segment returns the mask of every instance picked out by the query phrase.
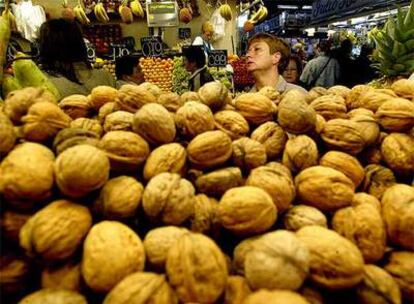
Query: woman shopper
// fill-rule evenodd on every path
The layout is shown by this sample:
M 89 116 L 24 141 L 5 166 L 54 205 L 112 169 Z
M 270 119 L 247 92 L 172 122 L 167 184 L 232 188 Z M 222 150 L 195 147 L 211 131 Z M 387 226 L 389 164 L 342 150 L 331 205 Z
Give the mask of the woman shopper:
M 299 84 L 299 79 L 302 72 L 302 61 L 300 57 L 296 55 L 291 55 L 289 58 L 288 64 L 286 68 L 283 73 L 283 78 L 289 83 L 295 84 Z

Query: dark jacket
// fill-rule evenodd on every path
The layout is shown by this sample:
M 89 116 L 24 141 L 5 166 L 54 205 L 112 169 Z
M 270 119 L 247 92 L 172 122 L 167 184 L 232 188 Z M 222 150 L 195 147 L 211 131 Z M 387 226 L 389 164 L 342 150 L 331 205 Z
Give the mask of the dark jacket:
M 198 91 L 198 89 L 206 83 L 213 81 L 215 80 L 209 72 L 207 66 L 204 66 L 204 67 L 196 71 L 190 76 L 189 83 L 189 87 L 190 91 Z

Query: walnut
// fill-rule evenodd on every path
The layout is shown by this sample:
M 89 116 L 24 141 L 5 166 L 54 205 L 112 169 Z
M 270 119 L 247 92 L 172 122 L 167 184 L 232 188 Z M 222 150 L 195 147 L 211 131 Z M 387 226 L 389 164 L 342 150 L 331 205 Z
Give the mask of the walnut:
M 184 103 L 180 96 L 176 93 L 172 92 L 167 92 L 169 93 L 163 93 L 158 97 L 157 102 L 158 103 L 164 106 L 168 111 L 172 112 L 176 112 Z
M 395 98 L 387 101 L 382 104 L 375 113 L 375 117 L 386 131 L 393 132 L 404 132 L 410 130 L 414 125 L 414 103 L 406 99 L 400 98 Z
M 329 94 L 332 94 L 340 96 L 346 99 L 348 95 L 351 91 L 348 87 L 340 85 L 336 85 L 331 87 L 327 90 L 328 95 Z
M 203 103 L 209 107 L 214 111 L 216 111 L 224 107 L 227 102 L 228 94 L 228 89 L 222 83 L 217 81 L 213 81 L 205 84 L 198 90 L 198 94 L 201 101 Z
M 305 204 L 310 205 L 319 209 L 322 211 L 332 211 L 350 205 L 353 199 L 355 186 L 353 182 L 340 171 L 328 167 L 314 166 L 304 170 L 297 175 L 295 179 L 296 188 L 298 196 Z
M 188 219 L 194 212 L 194 202 L 195 190 L 192 184 L 187 180 L 181 178 L 178 174 L 170 173 L 160 173 L 151 179 L 148 183 L 143 194 L 143 208 L 146 215 L 153 221 L 161 221 L 166 224 L 179 225 Z
M 357 108 L 352 110 L 347 113 L 349 118 L 352 119 L 355 117 L 360 116 L 368 116 L 373 118 L 375 114 L 374 113 L 373 111 L 363 108 Z
M 150 152 L 148 143 L 139 135 L 128 131 L 112 131 L 105 134 L 100 141 L 100 147 L 106 154 L 109 159 L 111 165 L 111 169 L 117 171 L 123 171 L 132 172 L 137 170 L 139 166 L 143 164 L 147 158 Z
M 93 132 L 78 128 L 67 128 L 61 130 L 56 136 L 53 142 L 53 148 L 57 155 L 58 155 L 68 148 L 78 145 L 82 144 L 86 144 L 91 145 L 97 147 L 99 144 L 99 138 L 97 134 Z
M 251 290 L 245 278 L 241 276 L 235 275 L 231 276 L 229 276 L 227 280 L 227 284 L 225 292 L 224 304 L 238 304 L 243 303 L 243 302 L 251 292 Z
M 105 118 L 103 126 L 105 132 L 115 131 L 119 130 L 126 131 L 132 131 L 132 125 L 134 116 L 132 113 L 125 111 L 115 111 L 115 112 L 108 114 Z
M 151 93 L 157 100 L 162 93 L 162 89 L 155 84 L 149 82 L 145 82 L 137 86 L 141 89 L 143 89 Z
M 379 165 L 374 164 L 366 166 L 364 169 L 365 171 L 365 178 L 362 184 L 361 190 L 368 193 L 372 195 L 378 199 L 382 199 L 381 198 L 386 189 L 390 187 L 396 183 L 396 179 L 392 171 L 389 169 Z
M 389 167 L 391 169 L 398 174 L 409 176 L 414 174 L 414 138 L 410 135 L 399 133 L 392 133 L 386 137 L 383 141 L 381 145 L 381 153 L 385 161 Z
M 24 304 L 50 304 L 54 303 L 71 304 L 86 304 L 88 303 L 84 296 L 77 292 L 69 290 L 59 289 L 53 289 L 48 288 L 44 289 L 41 289 L 28 295 L 21 299 L 19 303 Z
M 413 277 L 414 269 L 414 253 L 407 251 L 396 251 L 392 252 L 388 261 L 384 268 L 394 279 L 397 283 L 400 289 L 403 299 L 409 302 L 414 298 L 414 275 Z
M 281 303 L 288 304 L 310 304 L 307 300 L 298 293 L 286 290 L 271 290 L 273 291 L 265 290 L 259 290 L 249 295 L 243 303 L 244 304 L 264 304 L 262 303 L 271 304 L 277 304 Z
M 362 105 L 359 101 L 359 98 L 363 95 L 368 92 L 375 91 L 371 86 L 365 85 L 355 85 L 351 90 L 346 98 L 346 102 L 348 110 L 349 109 L 354 109 L 362 107 Z
M 174 119 L 171 113 L 170 113 L 162 106 L 158 104 L 152 103 L 154 104 L 147 104 L 142 107 L 135 113 L 133 121 L 133 130 L 140 135 L 151 144 L 155 145 L 159 145 L 172 142 L 176 135 L 176 131 Z
M 365 149 L 358 155 L 360 160 L 364 165 L 375 164 L 380 165 L 383 159 L 380 149 L 376 147 L 369 147 Z
M 291 138 L 287 141 L 283 155 L 283 163 L 291 172 L 296 173 L 301 171 L 307 168 L 318 164 L 318 159 L 319 155 L 317 146 L 313 139 L 305 135 L 300 135 Z
M 173 244 L 168 252 L 166 264 L 166 270 L 169 281 L 179 298 L 183 302 L 214 303 L 221 295 L 225 290 L 228 275 L 228 271 L 224 255 L 216 244 L 209 238 L 201 234 L 191 233 L 187 233 L 183 235 Z
M 326 123 L 326 121 L 324 117 L 318 114 L 316 116 L 316 121 L 315 130 L 316 134 L 320 134 L 322 131 Z
M 355 194 L 352 202 L 352 206 L 358 206 L 362 204 L 369 204 L 374 207 L 379 211 L 381 212 L 381 204 L 379 200 L 374 196 L 363 192 L 359 193 L 357 193 Z
M 306 226 L 297 231 L 296 234 L 298 237 L 309 249 L 311 258 L 310 263 L 310 280 L 325 288 L 335 290 L 353 287 L 361 281 L 363 277 L 363 269 L 364 263 L 363 258 L 358 248 L 351 242 L 334 231 L 318 226 Z
M 154 94 L 141 86 L 125 84 L 118 91 L 116 103 L 120 110 L 129 111 L 127 112 L 135 113 L 139 109 L 146 104 L 152 103 L 156 103 L 156 96 L 152 95 Z
M 82 243 L 92 224 L 92 217 L 89 211 L 86 207 L 71 202 L 66 200 L 58 200 L 51 203 L 33 215 L 24 225 L 20 231 L 20 246 L 25 250 L 27 255 L 41 257 L 47 261 L 63 260 L 72 256 Z
M 328 94 L 330 95 L 324 95 L 313 100 L 310 105 L 316 112 L 322 116 L 327 120 L 338 118 L 347 118 L 347 110 L 345 100 L 342 96 L 338 95 L 334 95 Z
M 173 226 L 164 226 L 157 228 L 153 229 L 148 232 L 145 237 L 143 243 L 147 259 L 149 264 L 155 269 L 159 271 L 164 272 L 168 252 L 171 247 L 183 234 L 188 233 L 188 230 L 185 228 Z
M 391 88 L 397 95 L 407 99 L 409 99 L 413 100 L 414 98 L 414 85 L 412 80 L 404 79 L 400 79 L 396 81 L 391 85 Z
M 240 186 L 243 184 L 243 179 L 241 171 L 238 167 L 227 167 L 229 168 L 220 169 L 201 175 L 196 179 L 195 184 L 199 192 L 206 194 L 211 196 L 220 198 L 226 191 L 232 188 Z
M 186 102 L 192 101 L 201 102 L 200 99 L 200 98 L 197 92 L 189 91 L 188 92 L 184 92 L 181 96 L 181 99 L 183 103 L 188 103 Z
M 374 144 L 379 140 L 380 136 L 380 129 L 377 121 L 373 117 L 366 115 L 357 115 L 353 117 L 350 120 L 356 123 L 355 125 L 362 137 L 365 142 L 366 146 L 369 146 Z
M 5 155 L 9 152 L 11 151 L 15 144 L 16 138 L 16 136 L 12 122 L 9 119 L 6 115 L 0 112 L 0 139 L 1 137 L 0 146 L 0 156 L 4 156 Z
M 265 147 L 259 142 L 255 140 L 251 139 L 247 137 L 244 137 L 233 141 L 232 146 L 233 153 L 232 156 L 233 163 L 240 168 L 243 172 L 249 171 L 257 167 L 265 164 L 267 159 Z
M 327 219 L 325 215 L 320 211 L 316 208 L 310 206 L 302 205 L 297 205 L 290 208 L 285 214 L 283 220 L 285 228 L 292 231 L 296 231 L 303 227 L 308 226 L 316 225 L 327 228 Z
M 118 284 L 122 279 L 135 272 L 139 271 L 143 271 L 145 263 L 145 254 L 143 245 L 138 235 L 131 229 L 127 226 L 119 222 L 111 221 L 103 221 L 93 226 L 89 232 L 84 242 L 81 269 L 82 275 L 85 282 L 89 288 L 98 293 L 104 293 L 108 292 Z
M 291 232 L 283 230 L 276 231 L 264 234 L 257 242 L 252 251 L 247 253 L 245 261 L 245 276 L 250 286 L 255 290 L 263 288 L 272 290 L 275 289 L 282 289 L 295 290 L 300 287 L 308 275 L 309 271 L 310 256 L 307 247 Z
M 214 129 L 214 117 L 212 112 L 209 107 L 201 103 L 193 101 L 189 101 L 179 108 L 176 113 L 175 118 L 177 129 L 181 135 L 188 138 L 192 138 L 200 134 Z
M 218 208 L 218 216 L 221 224 L 225 228 L 236 234 L 240 235 L 257 234 L 268 230 L 275 222 L 277 218 L 277 208 L 273 202 L 271 196 L 265 191 L 257 187 L 246 186 L 229 189 L 221 198 Z
M 81 292 L 82 281 L 80 269 L 80 264 L 70 262 L 56 267 L 48 267 L 44 269 L 41 274 L 41 284 L 42 288 L 63 289 Z
M 306 97 L 306 100 L 309 105 L 312 101 L 321 96 L 326 95 L 328 94 L 328 90 L 326 88 L 322 87 L 313 87 L 308 93 Z
M 378 91 L 374 89 L 369 89 L 365 92 L 364 92 L 356 99 L 350 104 L 348 104 L 348 108 L 351 109 L 358 108 L 360 107 L 368 109 L 375 112 L 383 103 L 393 98 L 392 96 L 383 92 Z
M 288 139 L 286 134 L 282 128 L 278 124 L 274 122 L 266 122 L 254 130 L 251 135 L 251 138 L 261 143 L 265 146 L 267 155 L 267 159 L 270 160 L 274 159 L 280 156 L 284 150 L 287 139 Z
M 116 102 L 109 102 L 102 106 L 99 110 L 98 116 L 100 124 L 104 124 L 104 123 L 106 116 L 116 111 L 119 111 L 120 109 L 117 104 Z
M 262 235 L 257 235 L 259 236 L 250 237 L 243 240 L 234 248 L 232 265 L 235 273 L 236 273 L 243 276 L 245 275 L 245 265 L 246 255 L 254 249 L 256 245 L 258 240 L 260 239 Z
M 219 233 L 220 225 L 217 216 L 217 212 L 218 202 L 214 199 L 210 198 L 203 194 L 195 195 L 194 210 L 194 215 L 191 221 L 191 231 L 206 234 L 210 234 L 214 235 Z
M 105 153 L 95 147 L 88 145 L 78 145 L 67 149 L 60 154 L 57 158 L 54 165 L 54 171 L 57 185 L 62 193 L 70 197 L 78 198 L 83 196 L 94 190 L 98 189 L 105 184 L 108 179 L 110 166 L 108 158 Z
M 414 207 L 412 203 L 414 199 L 414 188 L 404 184 L 396 184 L 385 191 L 381 199 L 382 211 L 382 215 L 386 226 L 388 238 L 391 242 L 408 250 L 414 250 Z
M 165 275 L 148 272 L 137 272 L 127 276 L 114 287 L 107 295 L 103 303 L 107 304 L 132 303 L 160 303 L 177 304 L 178 300 L 172 289 L 166 279 Z
M 70 127 L 73 128 L 80 128 L 89 131 L 94 132 L 100 138 L 103 132 L 103 129 L 101 125 L 98 120 L 86 118 L 79 118 L 74 120 L 70 123 Z
M 284 174 L 287 178 L 291 179 L 293 178 L 290 169 L 281 163 L 279 162 L 274 161 L 266 164 L 266 166 L 271 168 L 275 169 L 282 174 Z
M 280 94 L 274 87 L 270 86 L 266 86 L 261 89 L 257 92 L 265 96 L 277 104 L 279 103 L 280 99 Z
M 98 110 L 105 104 L 111 102 L 115 102 L 117 98 L 118 92 L 116 89 L 109 86 L 105 86 L 101 85 L 102 86 L 97 86 L 93 88 L 89 96 L 89 105 L 96 110 Z
M 83 95 L 78 94 L 74 94 L 66 97 L 62 99 L 59 103 L 59 107 L 63 110 L 63 112 L 73 119 L 75 119 L 88 116 L 90 110 L 89 105 L 89 101 L 87 97 Z
M 277 108 L 275 104 L 267 97 L 259 93 L 246 93 L 239 96 L 235 99 L 234 104 L 236 111 L 240 113 L 248 122 L 254 125 L 259 125 L 264 123 L 273 119 L 273 115 L 277 113 Z
M 232 141 L 233 140 L 246 136 L 249 132 L 249 125 L 246 119 L 239 113 L 235 111 L 227 110 L 222 111 L 214 113 L 215 127 L 219 130 L 224 132 L 231 137 Z
M 310 132 L 314 130 L 316 125 L 316 114 L 315 110 L 302 99 L 285 99 L 284 97 L 278 106 L 278 122 L 283 129 L 290 133 L 297 134 L 302 134 Z

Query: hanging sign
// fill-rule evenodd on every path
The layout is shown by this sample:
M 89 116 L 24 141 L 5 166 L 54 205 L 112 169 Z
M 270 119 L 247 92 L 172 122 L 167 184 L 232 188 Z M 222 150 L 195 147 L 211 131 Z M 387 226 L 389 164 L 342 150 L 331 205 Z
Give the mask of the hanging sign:
M 227 50 L 213 50 L 209 52 L 208 57 L 208 66 L 211 67 L 225 67 L 227 64 Z
M 159 57 L 163 55 L 163 48 L 162 41 L 160 37 L 145 37 L 141 38 L 141 44 L 142 52 L 145 57 Z

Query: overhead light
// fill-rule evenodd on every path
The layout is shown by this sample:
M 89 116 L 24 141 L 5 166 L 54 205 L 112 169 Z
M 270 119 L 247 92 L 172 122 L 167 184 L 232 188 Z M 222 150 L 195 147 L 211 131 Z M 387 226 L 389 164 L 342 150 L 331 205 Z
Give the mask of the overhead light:
M 306 10 L 310 10 L 314 7 L 307 5 L 303 6 L 302 5 L 302 9 Z
M 277 5 L 277 8 L 280 9 L 298 9 L 298 6 L 294 5 Z

